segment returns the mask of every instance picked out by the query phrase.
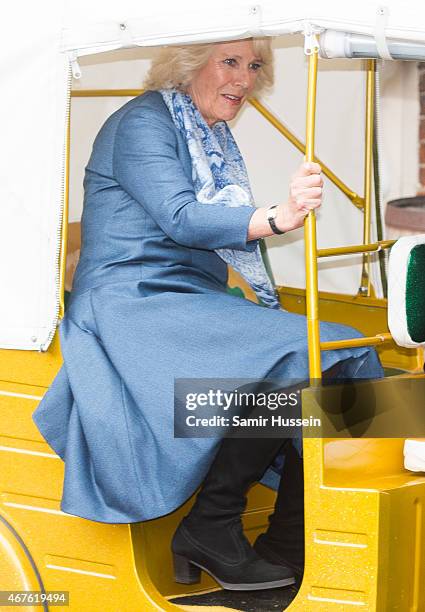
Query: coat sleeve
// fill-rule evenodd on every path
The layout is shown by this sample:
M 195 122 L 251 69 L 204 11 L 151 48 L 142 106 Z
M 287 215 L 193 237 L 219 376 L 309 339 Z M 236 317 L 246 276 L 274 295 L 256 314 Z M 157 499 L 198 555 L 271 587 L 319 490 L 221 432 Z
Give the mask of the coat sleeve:
M 115 179 L 132 198 L 141 204 L 166 234 L 177 243 L 188 247 L 209 249 L 228 248 L 240 250 L 252 251 L 257 247 L 258 240 L 247 241 L 248 225 L 256 208 L 247 206 L 233 207 L 217 204 L 208 205 L 197 201 L 193 185 L 186 175 L 177 153 L 177 138 L 174 130 L 160 114 L 153 109 L 144 107 L 136 107 L 127 112 L 121 119 L 116 132 L 113 156 L 113 170 Z

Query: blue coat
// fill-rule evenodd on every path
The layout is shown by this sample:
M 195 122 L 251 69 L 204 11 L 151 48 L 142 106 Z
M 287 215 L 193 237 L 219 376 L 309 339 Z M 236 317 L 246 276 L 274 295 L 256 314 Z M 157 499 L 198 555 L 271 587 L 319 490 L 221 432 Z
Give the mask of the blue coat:
M 246 250 L 255 248 L 255 241 L 247 242 L 247 229 L 254 208 L 198 204 L 193 190 L 190 154 L 159 93 L 150 91 L 123 106 L 108 119 L 97 136 L 86 171 L 81 255 L 68 308 L 59 328 L 64 364 L 32 417 L 47 442 L 65 462 L 65 475 L 61 508 L 64 512 L 103 522 L 132 522 L 154 518 L 169 513 L 185 501 L 199 486 L 213 458 L 219 441 L 212 438 L 173 438 L 174 378 L 308 378 L 308 366 L 305 317 L 263 307 L 226 292 L 227 267 L 213 250 L 222 247 Z M 366 375 L 379 376 L 382 370 L 372 348 L 356 348 L 323 353 L 323 370 L 351 357 L 356 370 L 363 363 L 368 363 Z M 322 339 L 329 340 L 360 335 L 351 328 L 322 322 Z

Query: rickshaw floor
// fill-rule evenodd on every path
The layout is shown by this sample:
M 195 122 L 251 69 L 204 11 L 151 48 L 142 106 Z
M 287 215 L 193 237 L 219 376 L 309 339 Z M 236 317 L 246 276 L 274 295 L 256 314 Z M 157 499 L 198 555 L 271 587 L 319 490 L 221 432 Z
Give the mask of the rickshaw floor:
M 278 588 L 273 589 L 252 591 L 237 591 L 219 590 L 201 594 L 184 596 L 171 599 L 170 603 L 177 604 L 199 606 L 218 606 L 231 608 L 243 612 L 277 612 L 285 609 L 291 604 L 297 593 L 297 589 L 293 586 L 288 587 Z

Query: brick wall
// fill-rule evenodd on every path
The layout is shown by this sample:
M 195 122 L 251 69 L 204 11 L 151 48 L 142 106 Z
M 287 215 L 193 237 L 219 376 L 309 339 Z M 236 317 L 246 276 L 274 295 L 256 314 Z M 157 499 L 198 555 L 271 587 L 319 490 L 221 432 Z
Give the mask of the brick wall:
M 425 62 L 419 62 L 418 66 L 419 72 L 419 85 L 420 107 L 419 132 L 419 194 L 425 194 Z

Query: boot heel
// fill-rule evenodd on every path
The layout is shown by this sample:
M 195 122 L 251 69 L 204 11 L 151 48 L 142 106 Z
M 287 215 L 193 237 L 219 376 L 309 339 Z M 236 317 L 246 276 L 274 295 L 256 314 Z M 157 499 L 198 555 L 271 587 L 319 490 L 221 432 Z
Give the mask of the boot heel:
M 198 567 L 192 564 L 189 560 L 182 556 L 174 553 L 173 556 L 174 572 L 174 576 L 175 582 L 183 584 L 192 584 L 199 583 L 201 578 L 201 569 Z

